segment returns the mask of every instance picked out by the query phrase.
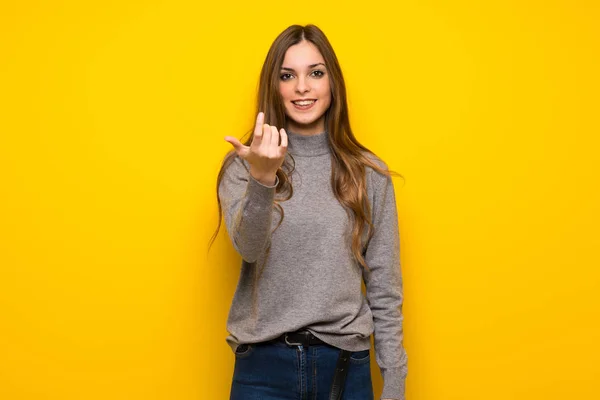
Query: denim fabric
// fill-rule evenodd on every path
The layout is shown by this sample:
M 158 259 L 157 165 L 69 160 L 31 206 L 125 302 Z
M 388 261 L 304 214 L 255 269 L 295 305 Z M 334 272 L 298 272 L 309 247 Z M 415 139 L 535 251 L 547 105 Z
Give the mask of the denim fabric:
M 332 382 L 340 350 L 333 346 L 321 344 L 307 347 L 301 346 L 290 347 L 283 342 L 265 342 L 261 343 L 238 345 L 235 356 L 235 364 L 229 400 L 328 400 Z M 370 349 L 351 353 L 347 377 L 341 400 L 373 400 L 373 393 L 370 368 Z

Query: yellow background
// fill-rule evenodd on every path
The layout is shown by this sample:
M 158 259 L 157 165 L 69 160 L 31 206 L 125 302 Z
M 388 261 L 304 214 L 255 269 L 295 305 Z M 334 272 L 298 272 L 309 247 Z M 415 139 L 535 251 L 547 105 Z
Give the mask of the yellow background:
M 405 301 L 405 343 L 409 356 L 408 400 L 597 399 L 600 376 L 599 168 L 600 10 L 596 1 L 420 1 L 348 3 L 344 1 L 300 2 L 268 1 L 216 2 L 173 1 L 3 1 L 0 13 L 0 399 L 30 399 L 227 399 L 234 358 L 225 341 L 225 321 L 237 280 L 240 261 L 223 230 L 209 255 L 205 246 L 216 225 L 215 180 L 220 161 L 230 145 L 223 140 L 224 135 L 241 135 L 252 126 L 258 74 L 271 41 L 289 24 L 316 23 L 326 32 L 338 55 L 347 81 L 352 124 L 359 139 L 407 179 L 395 179 L 400 222 Z M 382 386 L 373 358 L 373 375 L 377 396 Z

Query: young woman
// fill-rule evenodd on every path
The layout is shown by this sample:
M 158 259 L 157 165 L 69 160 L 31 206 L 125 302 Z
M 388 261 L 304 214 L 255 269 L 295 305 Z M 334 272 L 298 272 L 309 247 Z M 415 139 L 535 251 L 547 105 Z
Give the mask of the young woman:
M 261 72 L 255 126 L 245 144 L 230 136 L 224 137 L 234 148 L 225 158 L 217 180 L 218 204 L 234 247 L 242 257 L 240 277 L 228 317 L 227 328 L 230 334 L 226 339 L 236 356 L 230 399 L 333 399 L 360 400 L 373 399 L 370 365 L 370 335 L 374 334 L 376 359 L 384 380 L 382 399 L 403 400 L 408 357 L 403 346 L 402 288 L 397 212 L 391 174 L 384 162 L 357 141 L 350 127 L 344 79 L 334 51 L 324 33 L 314 25 L 292 25 L 275 39 L 268 53 Z M 366 296 L 360 287 L 364 279 Z

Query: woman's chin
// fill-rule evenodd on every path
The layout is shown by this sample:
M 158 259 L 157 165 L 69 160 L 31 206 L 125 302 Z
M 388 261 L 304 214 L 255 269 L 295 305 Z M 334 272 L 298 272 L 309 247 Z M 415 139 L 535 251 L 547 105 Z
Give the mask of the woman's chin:
M 298 129 L 308 129 L 313 128 L 319 124 L 323 118 L 323 116 L 322 116 L 315 118 L 316 117 L 308 118 L 298 118 L 290 117 L 290 128 L 296 127 L 294 128 Z M 293 133 L 293 129 L 289 129 L 292 130 Z

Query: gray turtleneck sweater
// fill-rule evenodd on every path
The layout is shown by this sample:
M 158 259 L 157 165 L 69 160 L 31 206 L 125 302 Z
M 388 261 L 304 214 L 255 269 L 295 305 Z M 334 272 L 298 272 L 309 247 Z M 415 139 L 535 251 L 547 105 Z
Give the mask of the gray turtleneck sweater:
M 402 283 L 400 266 L 398 220 L 393 185 L 390 178 L 367 168 L 367 185 L 375 233 L 369 243 L 364 243 L 363 254 L 370 271 L 364 271 L 353 257 L 347 237 L 351 222 L 345 210 L 336 199 L 331 188 L 331 155 L 327 131 L 310 137 L 288 132 L 288 151 L 295 159 L 295 170 L 291 175 L 293 194 L 291 199 L 279 203 L 284 209 L 283 223 L 271 234 L 281 218 L 274 205 L 276 184 L 268 187 L 254 179 L 248 172 L 249 164 L 237 156 L 226 170 L 218 190 L 223 209 L 226 227 L 234 247 L 242 258 L 240 276 L 227 321 L 229 336 L 225 339 L 234 352 L 240 343 L 253 343 L 273 339 L 285 332 L 306 328 L 323 341 L 342 349 L 357 351 L 370 349 L 370 335 L 374 334 L 375 356 L 384 380 L 382 398 L 404 400 L 407 356 L 403 346 Z M 264 266 L 253 296 L 254 274 L 259 266 Z M 364 278 L 366 297 L 360 288 Z M 380 159 L 370 156 L 380 165 L 385 165 Z M 271 247 L 267 257 L 265 252 L 270 240 Z

